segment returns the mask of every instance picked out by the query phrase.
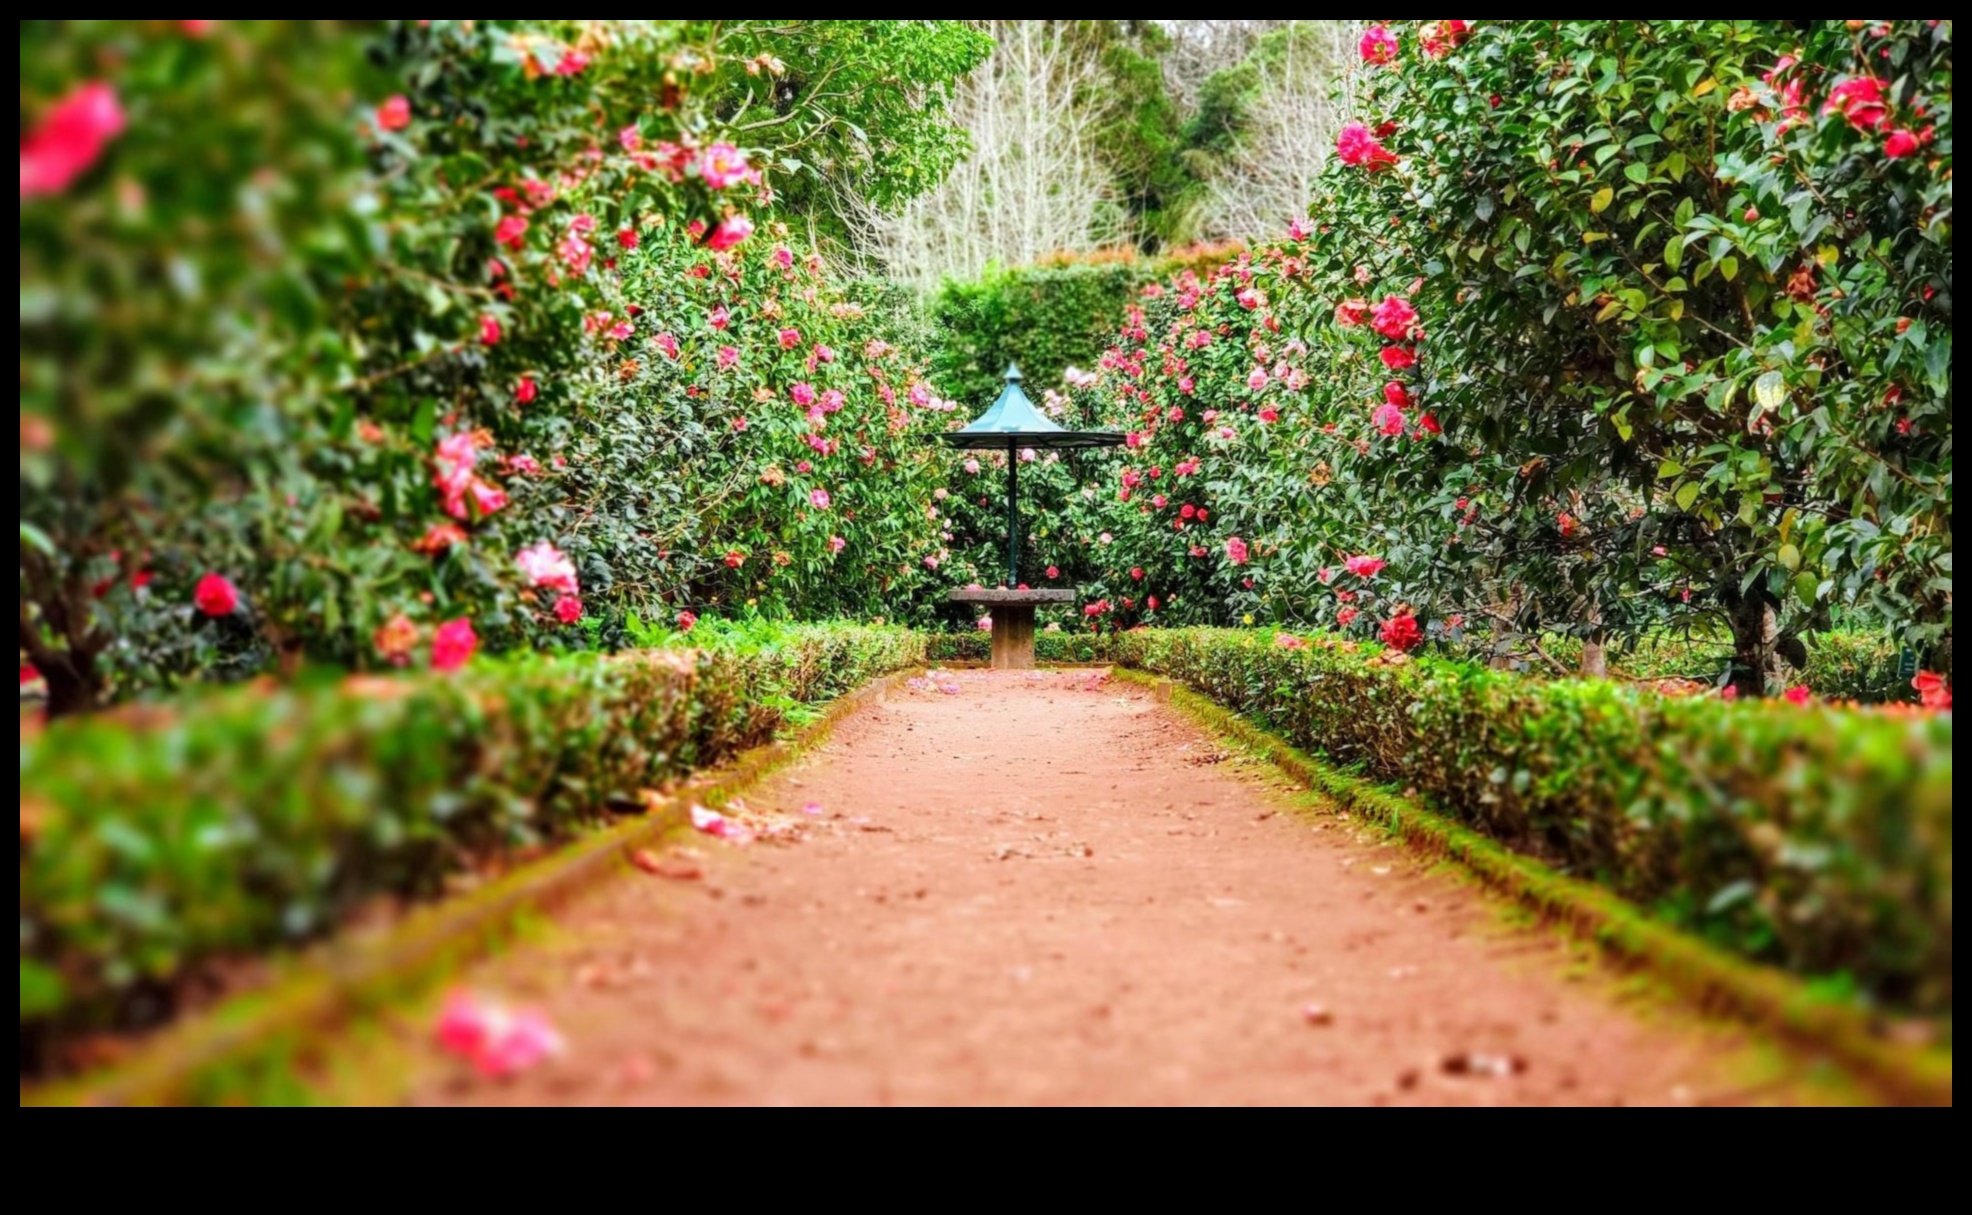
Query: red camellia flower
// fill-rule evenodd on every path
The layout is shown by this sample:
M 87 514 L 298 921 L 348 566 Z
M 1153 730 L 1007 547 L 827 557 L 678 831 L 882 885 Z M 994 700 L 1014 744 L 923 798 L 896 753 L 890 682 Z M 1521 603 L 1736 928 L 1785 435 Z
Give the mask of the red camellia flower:
M 1384 347 L 1379 356 L 1384 366 L 1391 371 L 1403 371 L 1415 366 L 1417 362 L 1415 354 L 1409 347 L 1392 345 Z
M 1418 319 L 1418 313 L 1408 300 L 1401 296 L 1389 295 L 1381 302 L 1375 305 L 1371 312 L 1371 325 L 1374 331 L 1393 342 L 1407 340 Z
M 1912 687 L 1919 693 L 1923 707 L 1930 710 L 1947 712 L 1952 710 L 1952 694 L 1950 684 L 1939 674 L 1926 671 L 1918 674 L 1912 681 Z
M 41 678 L 41 674 L 33 664 L 23 664 L 20 668 L 20 683 L 22 687 L 31 683 L 38 682 Z
M 1403 383 L 1398 381 L 1391 381 L 1384 387 L 1384 398 L 1386 403 L 1401 409 L 1411 408 L 1414 404 L 1414 400 Z
M 1337 155 L 1346 165 L 1365 168 L 1374 171 L 1399 163 L 1397 157 L 1386 149 L 1368 127 L 1357 121 L 1344 126 L 1338 136 Z
M 1784 699 L 1790 704 L 1803 707 L 1812 703 L 1814 696 L 1812 689 L 1804 685 L 1788 688 L 1784 694 Z
M 1351 298 L 1343 301 L 1335 307 L 1335 320 L 1338 325 L 1349 327 L 1361 326 L 1369 321 L 1372 307 L 1368 300 L 1360 298 Z
M 1258 418 L 1264 423 L 1270 424 L 1276 422 L 1279 417 L 1279 411 L 1270 405 L 1261 409 L 1258 413 Z
M 519 251 L 523 245 L 525 234 L 529 227 L 529 221 L 524 216 L 510 215 L 502 218 L 496 226 L 495 233 L 496 243 L 515 251 Z
M 1889 111 L 1884 99 L 1884 84 L 1879 80 L 1868 77 L 1856 77 L 1842 82 L 1832 90 L 1822 110 L 1823 114 L 1840 114 L 1851 126 L 1860 131 L 1874 131 L 1886 121 Z
M 446 672 L 457 670 L 470 661 L 477 649 L 478 638 L 469 619 L 461 618 L 440 625 L 435 633 L 432 651 L 432 665 L 434 669 Z
M 557 618 L 564 624 L 573 624 L 581 619 L 584 609 L 580 599 L 571 595 L 563 595 L 555 602 L 554 609 Z
M 691 632 L 698 621 L 698 617 L 692 612 L 688 610 L 680 611 L 677 617 L 677 627 L 680 632 Z
M 1407 614 L 1401 614 L 1393 617 L 1384 623 L 1380 631 L 1381 640 L 1390 647 L 1402 651 L 1409 651 L 1422 641 L 1422 631 L 1414 616 Z
M 1141 581 L 1144 576 L 1144 570 L 1140 567 L 1133 567 L 1130 572 L 1130 575 L 1133 580 Z
M 389 98 L 376 109 L 376 121 L 381 129 L 387 131 L 399 131 L 409 126 L 412 116 L 410 104 L 406 96 L 399 94 Z
M 1442 435 L 1443 431 L 1442 426 L 1432 413 L 1427 412 L 1421 415 L 1418 422 L 1419 428 L 1422 433 L 1434 436 Z
M 1434 58 L 1442 58 L 1464 42 L 1470 35 L 1470 25 L 1464 20 L 1428 21 L 1419 30 L 1420 43 L 1427 56 Z
M 536 399 L 538 392 L 536 381 L 529 375 L 521 379 L 516 386 L 515 395 L 517 402 L 524 405 L 532 402 Z
M 1906 158 L 1916 153 L 1921 146 L 1919 138 L 1910 131 L 1900 129 L 1892 132 L 1885 140 L 1883 147 L 1883 153 L 1886 159 L 1894 160 Z
M 1387 403 L 1376 407 L 1372 415 L 1373 427 L 1378 433 L 1387 437 L 1396 437 L 1403 434 L 1406 423 L 1406 416 L 1403 409 Z
M 495 346 L 502 340 L 502 329 L 500 321 L 492 315 L 483 315 L 479 321 L 480 339 L 482 345 L 489 347 Z
M 1058 567 L 1050 565 L 1046 570 L 1046 576 L 1051 580 L 1059 579 L 1060 573 Z
M 1370 579 L 1375 577 L 1387 567 L 1387 562 L 1379 558 L 1363 555 L 1349 557 L 1344 563 L 1344 567 L 1350 574 L 1362 579 Z
M 217 618 L 231 615 L 238 609 L 240 598 L 237 588 L 231 581 L 216 573 L 207 573 L 196 585 L 193 600 L 197 610 L 207 617 Z
M 745 558 L 743 554 L 737 551 L 729 551 L 724 558 L 724 563 L 728 569 L 738 569 L 743 565 Z
M 1337 614 L 1337 621 L 1338 625 L 1345 628 L 1353 624 L 1360 616 L 1359 609 L 1352 607 L 1342 607 Z
M 1391 63 L 1396 59 L 1399 51 L 1398 38 L 1383 25 L 1373 25 L 1359 39 L 1359 52 L 1363 63 L 1375 65 Z
M 1225 547 L 1228 560 L 1235 566 L 1244 565 L 1249 561 L 1249 550 L 1247 544 L 1238 535 L 1230 538 L 1226 542 Z
M 106 83 L 94 82 L 79 86 L 58 102 L 20 143 L 20 195 L 23 199 L 62 192 L 97 161 L 110 140 L 122 132 L 126 122 L 114 89 Z
M 1564 539 L 1572 538 L 1578 527 L 1577 520 L 1570 514 L 1562 511 L 1558 516 L 1557 522 L 1560 533 Z
M 637 249 L 640 245 L 640 235 L 634 228 L 622 228 L 615 235 L 620 248 L 627 250 Z

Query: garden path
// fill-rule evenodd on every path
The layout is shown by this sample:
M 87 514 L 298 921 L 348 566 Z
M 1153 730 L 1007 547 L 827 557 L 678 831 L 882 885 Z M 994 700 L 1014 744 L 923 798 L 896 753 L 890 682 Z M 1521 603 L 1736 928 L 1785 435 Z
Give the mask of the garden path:
M 482 1080 L 427 1045 L 428 1017 L 398 1029 L 415 1103 L 736 1104 L 1669 1104 L 1787 1102 L 1812 1098 L 1795 1067 L 1742 1030 L 1706 1023 L 1608 974 L 1551 931 L 1512 924 L 1497 903 L 1452 874 L 1433 872 L 1377 833 L 1329 813 L 1306 813 L 1272 770 L 1229 754 L 1147 689 L 1095 671 L 950 673 L 852 713 L 825 747 L 755 789 L 749 809 L 803 824 L 798 842 L 737 847 L 707 838 L 663 858 L 672 874 L 611 882 L 564 911 L 547 934 L 464 975 L 474 988 L 544 1009 L 568 1041 L 568 1055 L 510 1081 Z

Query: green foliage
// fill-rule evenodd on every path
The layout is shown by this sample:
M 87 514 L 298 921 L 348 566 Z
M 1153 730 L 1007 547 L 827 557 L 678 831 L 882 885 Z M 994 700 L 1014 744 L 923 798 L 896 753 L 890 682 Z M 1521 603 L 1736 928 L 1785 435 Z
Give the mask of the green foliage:
M 1128 258 L 1053 266 L 994 269 L 977 281 L 947 283 L 931 306 L 931 320 L 939 340 L 933 368 L 940 384 L 974 414 L 996 398 L 1006 366 L 1017 363 L 1032 384 L 1060 384 L 1063 372 L 1071 367 L 1090 368 L 1110 340 L 1117 315 L 1151 274 L 1149 266 Z
M 1043 663 L 1090 663 L 1106 661 L 1111 656 L 1112 640 L 1109 636 L 1088 633 L 1042 631 L 1035 634 L 1036 661 Z M 927 658 L 933 662 L 988 662 L 991 656 L 990 634 L 977 630 L 969 633 L 933 634 L 927 638 Z
M 481 663 L 450 677 L 414 675 L 214 692 L 156 709 L 57 724 L 22 742 L 21 1015 L 24 1030 L 115 1026 L 220 959 L 297 944 L 327 934 L 380 896 L 423 898 L 441 893 L 448 877 L 530 854 L 599 822 L 608 809 L 641 814 L 640 791 L 769 739 L 791 712 L 841 694 L 873 676 L 923 661 L 923 640 L 902 630 L 840 626 L 741 629 L 704 627 L 691 638 L 700 647 L 554 659 L 528 655 Z
M 1124 633 L 1111 644 L 1116 660 L 1178 679 L 1236 711 L 1261 717 L 1295 744 L 1373 779 L 1417 792 L 1440 811 L 1512 847 L 1631 898 L 1665 920 L 1757 959 L 1816 976 L 1847 975 L 1887 1006 L 1948 1013 L 1951 1006 L 1951 716 L 1665 698 L 1599 681 L 1533 681 L 1466 663 L 1397 660 L 1375 649 L 1326 638 L 1287 648 L 1271 632 L 1151 631 Z

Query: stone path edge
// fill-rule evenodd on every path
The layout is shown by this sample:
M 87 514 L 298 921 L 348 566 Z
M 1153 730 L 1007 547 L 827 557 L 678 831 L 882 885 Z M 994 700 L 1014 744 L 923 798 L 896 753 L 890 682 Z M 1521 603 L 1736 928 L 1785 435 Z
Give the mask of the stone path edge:
M 526 917 L 549 911 L 602 881 L 631 871 L 630 854 L 684 828 L 693 804 L 721 806 L 828 740 L 837 723 L 863 706 L 880 701 L 924 670 L 915 667 L 883 676 L 829 702 L 818 717 L 794 736 L 745 751 L 728 765 L 698 773 L 650 812 L 582 838 L 473 892 L 417 910 L 379 939 L 341 946 L 331 942 L 267 986 L 243 992 L 164 1031 L 115 1068 L 89 1076 L 21 1090 L 22 1107 L 69 1106 L 104 1107 L 172 1105 L 196 1098 L 203 1079 L 285 1050 L 305 1031 L 331 1031 L 361 1012 L 422 989 L 440 975 L 498 949 Z
M 1150 673 L 1118 666 L 1116 677 L 1150 688 L 1212 734 L 1271 765 L 1292 783 L 1332 799 L 1390 835 L 1416 854 L 1456 864 L 1486 887 L 1599 948 L 1609 960 L 1647 971 L 1707 1012 L 1724 1015 L 1771 1032 L 1792 1047 L 1824 1053 L 1847 1074 L 1887 1100 L 1903 1105 L 1952 1106 L 1952 1063 L 1950 1051 L 1896 1045 L 1878 1036 L 1866 1011 L 1814 995 L 1796 976 L 1739 959 L 1693 936 L 1651 920 L 1633 904 L 1592 883 L 1566 877 L 1408 799 L 1341 772 L 1295 748 L 1279 736 L 1181 684 Z

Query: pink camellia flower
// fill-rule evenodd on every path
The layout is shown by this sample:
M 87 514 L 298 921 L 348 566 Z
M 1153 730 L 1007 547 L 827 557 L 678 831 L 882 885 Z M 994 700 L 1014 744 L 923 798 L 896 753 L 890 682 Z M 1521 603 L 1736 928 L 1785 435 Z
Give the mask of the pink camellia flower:
M 834 389 L 829 389 L 821 393 L 817 402 L 823 411 L 831 414 L 839 411 L 846 405 L 846 398 L 841 391 Z
M 733 248 L 752 235 L 755 229 L 754 221 L 743 215 L 734 215 L 721 222 L 712 232 L 706 242 L 707 247 L 716 253 Z
M 1720 699 L 1729 703 L 1737 700 L 1739 696 L 1739 689 L 1735 686 L 1729 684 L 1719 689 L 1719 693 Z
M 776 267 L 784 271 L 792 270 L 794 263 L 794 258 L 791 250 L 784 246 L 776 246 L 772 255 L 772 260 Z
M 593 215 L 586 213 L 578 213 L 569 222 L 570 232 L 580 236 L 587 237 L 594 234 L 597 228 L 597 221 Z
M 1029 448 L 1024 448 L 1020 450 L 1018 457 L 1020 463 L 1025 464 L 1030 464 L 1035 462 L 1038 458 L 1035 449 Z
M 399 131 L 405 129 L 410 124 L 412 116 L 411 108 L 408 98 L 401 94 L 390 97 L 376 109 L 376 122 L 383 131 Z
M 493 1080 L 507 1079 L 564 1053 L 566 1044 L 543 1014 L 530 1011 L 516 1013 L 463 992 L 456 992 L 447 998 L 435 1036 L 441 1049 L 471 1064 L 482 1077 Z
M 1415 354 L 1409 347 L 1394 345 L 1383 347 L 1379 357 L 1386 369 L 1394 372 L 1408 369 L 1415 366 L 1417 362 Z
M 979 618 L 976 622 L 976 630 L 982 632 L 991 632 L 992 628 L 992 619 L 990 614 Z
M 978 475 L 981 470 L 980 462 L 976 459 L 968 459 L 962 466 L 965 472 L 970 475 Z
M 748 430 L 749 424 L 748 419 L 743 416 L 735 416 L 730 423 L 732 429 L 737 433 L 743 433 Z
M 503 334 L 501 323 L 497 318 L 491 315 L 483 315 L 479 322 L 479 336 L 482 345 L 489 347 L 495 346 L 501 341 Z
M 1912 688 L 1919 693 L 1922 706 L 1926 709 L 1937 712 L 1950 712 L 1952 708 L 1952 689 L 1945 677 L 1935 672 L 1921 671 L 1912 681 Z
M 1811 689 L 1804 685 L 1788 688 L 1784 694 L 1784 699 L 1789 703 L 1796 706 L 1807 706 L 1813 701 L 1814 695 Z
M 1343 126 L 1337 141 L 1337 154 L 1344 164 L 1354 167 L 1360 167 L 1375 171 L 1398 163 L 1398 158 L 1388 151 L 1367 126 L 1358 121 Z
M 1375 65 L 1387 64 L 1395 60 L 1399 51 L 1398 38 L 1382 25 L 1374 25 L 1365 31 L 1359 41 L 1359 53 L 1364 63 Z
M 1892 132 L 1884 141 L 1883 154 L 1886 159 L 1895 160 L 1905 158 L 1914 154 L 1920 149 L 1921 143 L 1918 136 L 1907 130 L 1898 129 Z
M 531 585 L 572 595 L 579 593 L 579 580 L 573 565 L 561 551 L 548 541 L 542 541 L 516 553 L 516 563 Z
M 832 502 L 830 495 L 826 490 L 818 488 L 812 491 L 809 496 L 810 503 L 816 510 L 829 510 Z
M 1405 412 L 1397 406 L 1386 403 L 1377 407 L 1372 414 L 1372 426 L 1378 433 L 1387 437 L 1401 436 L 1405 428 Z
M 1344 569 L 1353 576 L 1366 580 L 1376 577 L 1387 567 L 1387 562 L 1382 559 L 1365 555 L 1349 557 L 1344 563 Z
M 235 613 L 239 606 L 240 596 L 236 586 L 228 579 L 216 573 L 208 573 L 201 578 L 195 587 L 193 602 L 198 611 L 206 616 L 215 618 L 229 616 Z
M 1884 99 L 1885 88 L 1882 81 L 1868 77 L 1856 77 L 1844 81 L 1833 88 L 1822 110 L 1822 114 L 1839 114 L 1858 131 L 1874 131 L 1888 119 L 1889 111 Z
M 1337 614 L 1337 621 L 1338 625 L 1345 628 L 1353 624 L 1360 616 L 1360 610 L 1352 606 L 1341 608 Z
M 832 536 L 828 543 L 829 549 L 832 554 L 840 554 L 847 546 L 847 541 L 843 538 L 839 536 Z
M 683 610 L 678 613 L 676 620 L 678 631 L 687 633 L 691 632 L 699 620 L 696 614 L 688 610 Z
M 525 453 L 519 453 L 508 458 L 505 462 L 506 470 L 514 475 L 531 476 L 540 474 L 541 466 L 535 458 Z
M 1381 640 L 1388 646 L 1399 651 L 1408 651 L 1418 645 L 1422 640 L 1422 631 L 1414 616 L 1404 614 L 1395 616 L 1385 622 L 1380 631 Z
M 643 144 L 643 138 L 640 130 L 635 124 L 620 129 L 618 133 L 618 141 L 624 151 L 633 153 L 639 151 Z
M 1144 578 L 1145 574 L 1141 567 L 1133 567 L 1130 571 L 1130 576 L 1133 580 L 1140 581 Z
M 1334 317 L 1337 324 L 1344 327 L 1356 327 L 1369 323 L 1372 307 L 1368 299 L 1358 298 L 1351 298 L 1343 301 L 1336 306 Z
M 1059 579 L 1060 573 L 1058 567 L 1051 565 L 1045 571 L 1047 577 L 1051 580 Z
M 1235 566 L 1244 565 L 1249 561 L 1249 550 L 1247 544 L 1240 537 L 1234 536 L 1226 540 L 1225 549 L 1228 560 Z
M 591 56 L 584 52 L 570 49 L 563 52 L 553 70 L 553 74 L 564 77 L 570 77 L 578 75 L 588 67 L 592 61 Z
M 441 624 L 435 632 L 432 651 L 432 668 L 444 672 L 456 671 L 470 661 L 477 649 L 478 638 L 469 619 L 461 618 Z
M 718 348 L 716 356 L 717 366 L 723 370 L 732 368 L 739 361 L 740 353 L 736 347 L 725 345 Z
M 702 806 L 691 807 L 690 816 L 693 827 L 702 833 L 742 847 L 754 840 L 753 833 L 743 825 L 717 812 Z
M 1236 293 L 1235 300 L 1244 310 L 1254 310 L 1262 306 L 1267 302 L 1265 294 L 1255 288 L 1247 287 Z
M 619 247 L 625 250 L 634 250 L 640 247 L 641 240 L 640 235 L 634 228 L 624 228 L 617 231 L 616 237 Z
M 736 551 L 728 551 L 725 555 L 723 560 L 726 567 L 730 569 L 739 569 L 744 563 L 745 557 L 743 553 Z
M 799 330 L 792 328 L 785 328 L 778 331 L 778 338 L 780 346 L 784 349 L 793 349 L 801 344 L 802 338 Z
M 1246 381 L 1249 391 L 1256 392 L 1264 391 L 1268 385 L 1269 378 L 1264 368 L 1254 368 L 1249 374 Z
M 496 226 L 495 233 L 496 243 L 515 251 L 519 251 L 524 243 L 524 238 L 529 226 L 528 218 L 517 215 L 509 215 L 502 218 Z
M 680 356 L 680 346 L 678 338 L 672 334 L 667 332 L 656 335 L 651 341 L 653 346 L 668 358 L 675 361 Z
M 584 611 L 583 604 L 577 596 L 563 595 L 557 599 L 554 608 L 557 618 L 564 624 L 572 624 L 580 620 Z
M 700 175 L 708 187 L 718 191 L 748 181 L 753 173 L 743 153 L 732 144 L 720 142 L 709 145 L 704 149 L 699 163 Z
M 1418 313 L 1408 300 L 1401 296 L 1389 295 L 1371 310 L 1371 325 L 1375 332 L 1393 342 L 1406 340 L 1418 320 Z
M 812 385 L 805 382 L 800 382 L 793 385 L 790 389 L 790 399 L 799 407 L 806 408 L 816 402 L 817 395 Z
M 731 324 L 731 317 L 727 308 L 722 305 L 714 308 L 708 315 L 707 320 L 710 327 L 716 330 L 723 331 Z
M 1267 406 L 1259 410 L 1257 416 L 1264 423 L 1271 424 L 1277 421 L 1279 417 L 1279 413 L 1277 409 L 1271 406 Z
M 517 384 L 515 390 L 515 398 L 517 402 L 524 405 L 531 403 L 536 399 L 538 392 L 537 382 L 530 376 L 524 376 Z
M 559 243 L 558 252 L 561 259 L 572 275 L 579 277 L 586 275 L 591 265 L 593 257 L 593 249 L 580 235 L 571 232 Z

